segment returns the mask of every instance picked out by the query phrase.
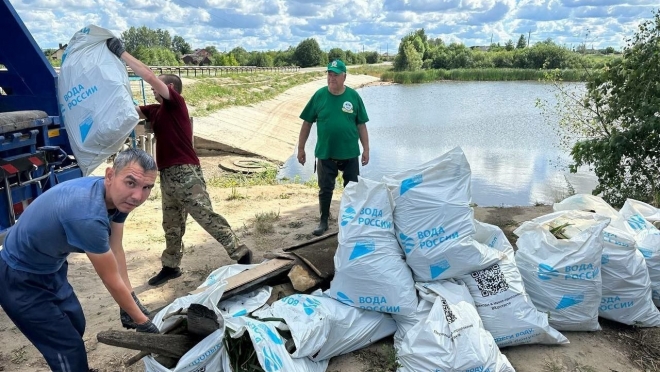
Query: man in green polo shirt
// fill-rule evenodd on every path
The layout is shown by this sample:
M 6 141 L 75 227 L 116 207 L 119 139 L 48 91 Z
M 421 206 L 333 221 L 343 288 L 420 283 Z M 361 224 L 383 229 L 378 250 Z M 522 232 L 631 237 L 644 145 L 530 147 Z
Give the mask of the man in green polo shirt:
M 366 124 L 369 119 L 363 101 L 357 92 L 351 88 L 344 85 L 346 78 L 346 66 L 342 60 L 334 60 L 327 66 L 327 80 L 328 86 L 317 90 L 305 107 L 300 116 L 303 122 L 299 136 L 297 160 L 303 165 L 306 161 L 305 144 L 309 136 L 313 123 L 317 123 L 317 141 L 315 149 L 316 166 L 319 188 L 320 222 L 318 227 L 312 233 L 318 237 L 328 230 L 328 221 L 332 196 L 338 171 L 342 172 L 345 187 L 349 181 L 358 182 L 360 150 L 358 139 L 362 145 L 363 151 L 361 157 L 362 167 L 369 163 L 369 142 Z

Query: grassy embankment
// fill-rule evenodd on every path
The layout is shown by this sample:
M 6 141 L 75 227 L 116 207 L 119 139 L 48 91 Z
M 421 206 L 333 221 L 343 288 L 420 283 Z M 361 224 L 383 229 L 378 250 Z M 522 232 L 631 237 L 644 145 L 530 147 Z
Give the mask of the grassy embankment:
M 211 113 L 230 106 L 246 106 L 270 99 L 291 88 L 324 77 L 324 72 L 293 73 L 289 72 L 266 72 L 262 73 L 240 73 L 228 75 L 221 77 L 205 77 L 195 78 L 194 84 L 190 84 L 184 91 L 184 95 L 189 106 L 196 116 L 205 116 Z

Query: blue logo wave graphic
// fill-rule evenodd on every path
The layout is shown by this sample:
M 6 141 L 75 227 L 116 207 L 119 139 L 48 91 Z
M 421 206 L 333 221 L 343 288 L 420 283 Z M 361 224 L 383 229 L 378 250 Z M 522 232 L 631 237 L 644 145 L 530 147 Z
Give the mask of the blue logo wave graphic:
M 556 277 L 560 275 L 558 271 L 553 268 L 552 266 L 542 263 L 540 263 L 538 267 L 538 278 L 542 280 L 550 280 L 554 277 Z
M 423 183 L 423 175 L 419 174 L 407 179 L 406 179 L 401 182 L 400 191 L 400 195 L 402 195 L 406 192 L 415 187 Z
M 353 260 L 372 253 L 375 251 L 375 243 L 372 239 L 371 241 L 367 241 L 357 242 L 354 247 L 349 258 L 349 261 Z
M 87 135 L 88 137 L 89 131 L 90 131 L 93 124 L 93 120 L 91 116 L 90 116 L 86 118 L 85 119 L 79 126 L 81 137 L 82 142 L 85 142 Z
M 232 317 L 236 317 L 243 316 L 247 315 L 247 311 L 248 310 L 244 309 L 242 310 L 241 310 L 232 315 Z
M 320 306 L 320 301 L 309 298 L 306 298 L 304 302 L 303 303 L 303 308 L 306 314 L 308 315 L 312 315 L 315 311 L 316 307 Z
M 444 272 L 451 267 L 450 263 L 446 260 L 443 260 L 435 264 L 431 265 L 430 266 L 431 278 L 434 279 L 441 275 Z
M 353 220 L 357 213 L 355 209 L 351 206 L 348 206 L 344 211 L 342 215 L 341 222 L 341 226 L 345 226 Z
M 350 297 L 345 294 L 341 292 L 337 292 L 337 300 L 345 304 L 349 305 L 353 305 L 354 303 L 354 301 L 350 299 Z
M 645 259 L 653 257 L 653 251 L 650 249 L 642 248 L 638 248 L 638 249 L 642 254 Z
M 259 327 L 266 333 L 273 343 L 279 345 L 283 345 L 284 343 L 281 337 L 271 328 L 264 324 L 260 324 Z
M 283 366 L 283 361 L 271 348 L 267 347 L 263 347 L 262 351 L 264 356 L 264 367 L 267 372 L 273 372 L 281 370 Z
M 584 296 L 583 294 L 579 294 L 577 295 L 564 295 L 556 307 L 556 310 L 563 309 L 582 303 L 584 300 Z
M 405 253 L 407 254 L 411 252 L 415 245 L 414 240 L 406 235 L 402 233 L 399 233 L 399 237 Z

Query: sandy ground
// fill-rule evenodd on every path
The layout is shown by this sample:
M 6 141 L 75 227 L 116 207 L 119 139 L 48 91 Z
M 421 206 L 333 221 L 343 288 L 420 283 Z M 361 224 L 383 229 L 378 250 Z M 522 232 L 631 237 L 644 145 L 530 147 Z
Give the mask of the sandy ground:
M 226 217 L 241 237 L 255 252 L 255 260 L 260 261 L 267 252 L 298 243 L 312 237 L 310 233 L 317 224 L 317 190 L 303 185 L 277 185 L 233 189 L 209 188 L 215 208 Z M 156 288 L 146 285 L 146 281 L 160 269 L 159 257 L 164 244 L 163 233 L 161 229 L 161 204 L 159 191 L 155 190 L 149 200 L 130 215 L 126 223 L 125 245 L 130 277 L 136 292 L 146 306 L 153 309 L 163 306 L 198 286 L 211 270 L 232 263 L 222 248 L 189 217 L 185 239 L 186 246 L 182 266 L 184 272 L 181 277 Z M 635 330 L 607 323 L 601 333 L 571 332 L 565 333 L 572 344 L 563 346 L 522 346 L 503 350 L 518 372 L 568 371 L 617 372 L 639 371 L 629 360 L 627 354 L 636 344 L 629 341 L 636 337 Z M 85 255 L 71 255 L 69 278 L 82 304 L 87 320 L 87 327 L 84 339 L 89 353 L 90 366 L 101 371 L 143 371 L 142 362 L 126 370 L 122 365 L 122 361 L 136 352 L 98 343 L 95 336 L 99 331 L 111 329 L 120 330 L 119 309 L 103 286 Z M 48 371 L 43 358 L 4 314 L 0 313 L 0 371 Z M 331 361 L 328 371 L 386 371 L 388 367 L 388 352 L 386 346 L 392 343 L 390 338 L 357 352 L 335 358 Z M 518 208 L 476 208 L 476 217 L 480 220 L 499 225 L 509 233 L 522 222 L 551 211 L 549 206 Z M 255 215 L 269 212 L 280 214 L 273 233 L 259 234 L 254 228 Z M 222 171 L 217 166 L 221 157 L 202 157 L 207 180 Z M 336 192 L 332 210 L 337 210 L 341 194 Z M 240 194 L 244 199 L 228 200 L 231 194 Z M 330 227 L 336 230 L 336 221 Z

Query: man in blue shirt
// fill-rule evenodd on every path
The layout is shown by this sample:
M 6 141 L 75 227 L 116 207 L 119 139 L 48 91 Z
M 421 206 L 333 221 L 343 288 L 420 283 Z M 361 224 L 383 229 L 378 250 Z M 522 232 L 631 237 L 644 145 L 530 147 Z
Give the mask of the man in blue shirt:
M 110 294 L 124 311 L 138 332 L 158 333 L 158 329 L 143 312 L 130 286 L 121 240 L 124 222 L 128 214 L 147 199 L 155 183 L 157 168 L 154 159 L 142 150 L 130 149 L 117 154 L 112 168 L 106 168 L 105 177 L 84 177 L 61 183 L 42 194 L 31 203 L 8 232 L 0 256 L 0 305 L 17 327 L 43 355 L 52 371 L 75 372 L 89 370 L 84 342 L 85 318 L 80 303 L 67 279 L 67 258 L 70 253 L 85 253 Z

